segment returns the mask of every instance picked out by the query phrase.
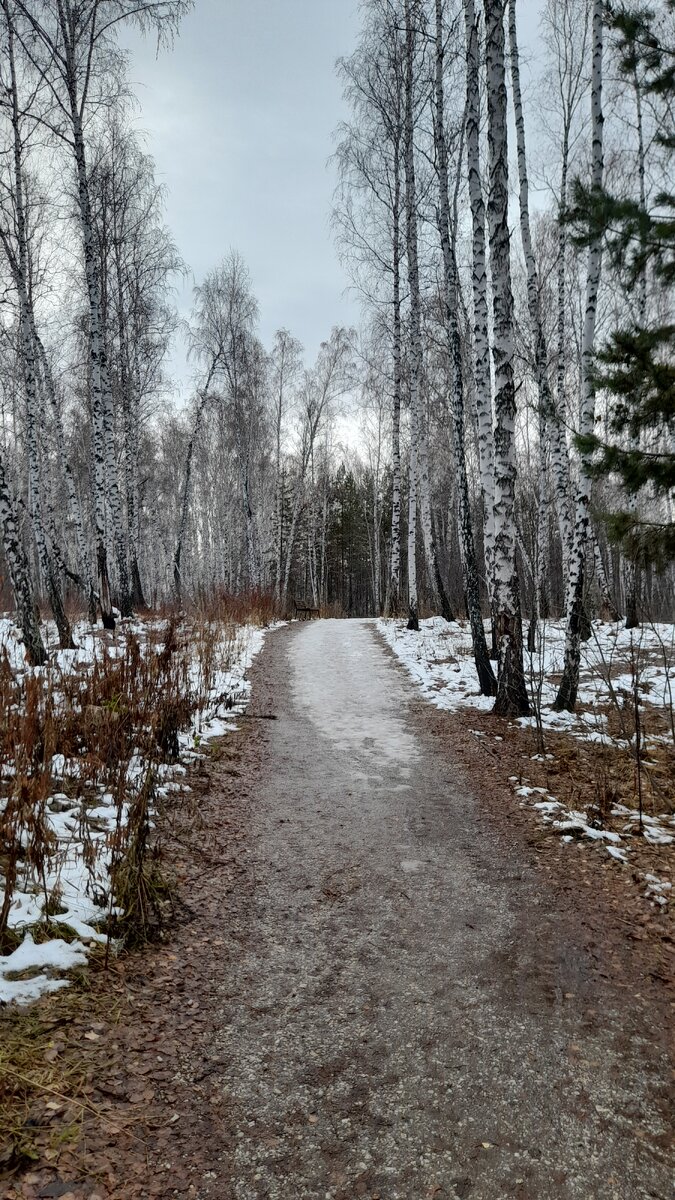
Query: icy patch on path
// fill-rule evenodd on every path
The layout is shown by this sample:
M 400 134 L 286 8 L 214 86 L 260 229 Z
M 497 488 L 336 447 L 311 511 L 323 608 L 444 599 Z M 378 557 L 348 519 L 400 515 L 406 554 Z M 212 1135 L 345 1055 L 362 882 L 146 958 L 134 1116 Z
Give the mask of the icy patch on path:
M 367 771 L 375 771 L 384 763 L 397 763 L 406 771 L 419 753 L 415 739 L 407 730 L 400 714 L 400 698 L 392 694 L 392 668 L 372 636 L 373 623 L 366 620 L 321 620 L 308 625 L 294 641 L 290 652 L 295 701 L 305 710 L 315 728 Z

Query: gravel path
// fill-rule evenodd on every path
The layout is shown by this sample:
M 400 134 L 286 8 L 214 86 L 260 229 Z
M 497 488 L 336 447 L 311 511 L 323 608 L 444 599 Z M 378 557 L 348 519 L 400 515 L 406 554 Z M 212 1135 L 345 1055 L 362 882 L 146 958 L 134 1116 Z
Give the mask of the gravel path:
M 562 921 L 533 866 L 487 824 L 470 782 L 427 729 L 428 713 L 368 622 L 323 620 L 283 630 L 269 639 L 259 667 L 265 678 L 264 702 L 278 719 L 266 723 L 265 765 L 253 785 L 247 864 L 257 883 L 234 951 L 226 956 L 214 1055 L 227 1064 L 222 1079 L 234 1142 L 200 1196 L 280 1200 L 423 1200 L 434 1197 L 624 1200 L 671 1197 L 672 1168 L 664 1110 L 665 1032 L 636 1021 L 631 998 L 592 972 L 569 924 Z

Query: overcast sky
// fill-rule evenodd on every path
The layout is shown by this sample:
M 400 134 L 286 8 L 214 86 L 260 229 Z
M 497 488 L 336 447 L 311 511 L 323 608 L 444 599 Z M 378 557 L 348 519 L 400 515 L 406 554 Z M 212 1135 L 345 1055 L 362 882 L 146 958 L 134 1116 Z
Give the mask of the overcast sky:
M 347 116 L 335 70 L 335 59 L 354 50 L 359 34 L 358 0 L 197 0 L 172 51 L 155 52 L 155 43 L 132 34 L 130 73 L 140 107 L 134 123 L 147 134 L 146 147 L 155 159 L 159 180 L 167 186 L 166 219 L 192 275 L 178 299 L 184 316 L 190 311 L 192 286 L 232 248 L 236 248 L 247 262 L 261 310 L 261 337 L 269 347 L 275 330 L 284 325 L 303 342 L 310 361 L 333 324 L 354 324 L 360 318 L 357 300 L 348 293 L 349 279 L 337 260 L 329 225 L 335 174 L 329 162 L 336 125 Z M 521 39 L 526 50 L 531 45 L 542 0 L 521 0 Z M 174 369 L 187 378 L 178 354 Z

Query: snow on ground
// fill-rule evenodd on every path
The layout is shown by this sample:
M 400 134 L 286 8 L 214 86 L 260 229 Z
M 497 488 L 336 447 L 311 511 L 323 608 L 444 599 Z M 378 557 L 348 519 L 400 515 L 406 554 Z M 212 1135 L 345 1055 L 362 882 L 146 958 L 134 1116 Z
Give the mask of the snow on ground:
M 425 698 L 438 707 L 447 711 L 455 711 L 463 707 L 473 707 L 488 711 L 493 707 L 494 700 L 480 695 L 472 653 L 471 633 L 468 625 L 458 622 L 450 623 L 440 616 L 420 620 L 419 632 L 407 630 L 405 620 L 381 619 L 377 621 L 377 628 L 416 682 Z
M 672 711 L 675 682 L 675 624 L 647 625 L 629 632 L 619 623 L 593 623 L 590 641 L 583 642 L 577 712 L 556 713 L 552 708 L 564 662 L 565 628 L 562 620 L 543 624 L 535 653 L 525 653 L 525 669 L 532 705 L 539 713 L 543 730 L 562 732 L 583 741 L 630 750 L 635 744 L 633 700 L 636 683 L 642 710 L 645 704 L 665 718 L 663 733 L 648 731 L 642 743 L 645 754 L 660 744 L 672 745 Z M 447 622 L 439 616 L 421 620 L 419 632 L 407 631 L 405 619 L 378 619 L 378 630 L 414 680 L 423 696 L 437 707 L 451 712 L 463 709 L 491 710 L 495 701 L 479 694 L 468 622 Z M 639 829 L 639 814 L 634 810 L 617 803 L 610 816 L 621 823 L 619 832 L 596 828 L 586 813 L 568 809 L 544 788 L 528 786 L 528 781 L 514 775 L 510 781 L 523 806 L 532 808 L 540 819 L 568 841 L 581 837 L 603 844 L 609 856 L 625 864 Z M 642 816 L 642 838 L 654 847 L 675 844 L 675 816 L 667 812 Z M 646 894 L 653 904 L 666 905 L 671 883 L 645 874 Z M 621 735 L 610 734 L 608 713 L 619 721 Z M 523 727 L 536 727 L 535 715 L 517 721 Z M 486 736 L 483 731 L 474 730 L 477 737 Z
M 525 670 L 532 701 L 540 711 L 544 728 L 563 729 L 587 741 L 607 741 L 605 714 L 596 710 L 603 705 L 627 706 L 631 702 L 635 673 L 641 700 L 655 707 L 671 709 L 675 685 L 675 625 L 657 624 L 628 632 L 622 624 L 593 622 L 590 641 L 582 643 L 578 713 L 555 713 L 552 708 L 564 662 L 565 626 L 563 620 L 542 624 L 538 647 L 533 654 L 525 653 Z M 441 616 L 420 620 L 420 632 L 407 631 L 405 620 L 381 619 L 376 623 L 379 631 L 415 680 L 426 698 L 440 708 L 451 711 L 469 707 L 490 711 L 494 700 L 480 695 L 473 658 L 470 629 L 467 622 L 446 622 Z M 519 721 L 523 726 L 536 724 L 533 716 Z M 626 723 L 626 732 L 630 734 L 630 718 Z M 587 705 L 596 711 L 584 711 Z
M 113 795 L 100 786 L 98 802 L 85 804 L 74 784 L 81 768 L 77 760 L 55 754 L 50 765 L 54 790 L 46 802 L 45 821 L 53 840 L 42 876 L 24 863 L 11 899 L 8 926 L 13 930 L 27 929 L 22 942 L 11 954 L 0 956 L 0 1002 L 26 1003 L 69 984 L 59 973 L 85 963 L 89 947 L 107 939 L 101 927 L 112 910 L 108 902 L 111 837 L 119 820 L 125 824 L 130 806 L 126 803 L 119 812 Z M 207 681 L 202 678 L 200 664 L 196 657 L 189 663 L 189 687 L 200 700 L 189 730 L 179 733 L 180 761 L 155 766 L 157 796 L 191 791 L 184 781 L 187 763 L 200 755 L 200 744 L 237 728 L 236 719 L 248 704 L 250 685 L 246 674 L 263 644 L 266 630 L 251 626 L 240 626 L 225 632 L 216 648 L 216 663 Z M 84 622 L 73 630 L 78 650 L 51 652 L 49 666 L 35 671 L 65 673 L 86 667 L 102 649 L 102 643 Z M 0 619 L 0 658 L 5 651 L 15 678 L 29 672 L 15 626 L 8 619 Z M 59 903 L 53 919 L 73 932 L 78 940 L 70 943 L 56 937 L 36 944 L 30 930 L 44 921 L 46 903 L 56 895 Z M 150 627 L 161 633 L 162 622 L 132 622 L 123 627 L 113 644 L 105 642 L 106 654 L 123 654 L 125 629 L 139 638 L 147 638 Z M 148 769 L 139 753 L 128 763 L 127 780 L 131 794 L 142 785 Z M 1 797 L 14 773 L 11 761 L 0 764 L 0 819 L 6 803 Z M 47 626 L 47 643 L 55 646 L 55 631 Z M 0 912 L 4 901 L 4 889 L 0 886 Z

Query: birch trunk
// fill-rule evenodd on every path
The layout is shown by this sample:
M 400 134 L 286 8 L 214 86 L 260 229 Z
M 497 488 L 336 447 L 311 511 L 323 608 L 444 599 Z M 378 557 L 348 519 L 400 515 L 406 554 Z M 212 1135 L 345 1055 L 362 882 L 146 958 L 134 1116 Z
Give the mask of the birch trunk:
M 6 19 L 8 56 L 10 80 L 13 169 L 13 193 L 17 252 L 16 256 L 3 229 L 0 233 L 18 293 L 20 350 L 26 403 L 26 432 L 30 509 L 40 571 L 57 629 L 61 648 L 73 648 L 72 631 L 64 607 L 60 584 L 47 540 L 42 503 L 42 487 L 38 433 L 38 414 L 39 402 L 34 339 L 28 288 L 28 237 L 22 149 L 23 149 L 14 52 L 14 29 L 8 5 L 4 0 L 3 5 Z
M 121 497 L 119 488 L 115 446 L 115 419 L 113 399 L 105 341 L 104 339 L 101 363 L 101 376 L 103 407 L 102 424 L 104 437 L 105 487 L 112 528 L 112 537 L 118 574 L 119 606 L 122 617 L 130 617 L 132 613 L 128 560 L 128 544 L 125 536 Z
M 274 591 L 275 603 L 280 606 L 282 595 L 282 576 L 284 556 L 284 540 L 283 533 L 285 489 L 285 473 L 283 467 L 278 471 L 278 477 L 276 487 L 276 501 L 275 505 L 277 520 L 276 549 L 275 586 Z
M 260 582 L 260 573 L 255 520 L 251 502 L 250 475 L 248 456 L 243 454 L 243 447 L 239 455 L 241 489 L 245 531 L 248 582 L 250 587 L 257 588 Z
M 101 309 L 101 295 L 88 184 L 83 132 L 75 90 L 75 63 L 68 73 L 73 81 L 70 91 L 71 117 L 73 127 L 79 209 L 89 310 L 89 331 L 90 400 L 92 423 L 92 445 L 94 472 L 94 519 L 99 598 L 103 626 L 109 629 L 115 628 L 110 589 L 106 533 L 106 477 L 103 378 L 105 363 Z
M 516 0 L 509 0 L 509 36 L 512 94 L 516 134 L 519 190 L 520 232 L 526 267 L 528 309 L 534 345 L 535 375 L 538 395 L 539 459 L 537 481 L 537 524 L 535 561 L 533 585 L 533 605 L 528 642 L 532 645 L 542 609 L 542 590 L 549 565 L 546 560 L 547 529 L 548 515 L 546 469 L 546 452 L 548 437 L 548 425 L 552 409 L 552 400 L 548 375 L 548 353 L 540 302 L 540 282 L 532 240 L 529 210 L 529 188 L 524 117 L 521 92 L 516 13 Z
M 382 567 L 381 558 L 380 525 L 381 521 L 380 512 L 379 487 L 379 473 L 373 476 L 373 554 L 374 561 L 373 568 L 373 596 L 375 616 L 381 616 L 381 577 Z
M 451 381 L 451 404 L 455 469 L 457 485 L 458 519 L 465 596 L 472 635 L 473 652 L 481 693 L 488 696 L 496 694 L 497 684 L 490 662 L 480 606 L 479 584 L 471 516 L 464 439 L 464 392 L 458 308 L 458 283 L 454 224 L 451 235 L 448 168 L 444 110 L 444 45 L 442 0 L 436 0 L 436 47 L 434 133 L 439 189 L 439 231 L 444 265 L 445 313 Z
M 597 536 L 593 532 L 592 537 L 593 542 L 594 562 L 596 578 L 601 598 L 601 615 L 604 620 L 615 622 L 619 620 L 619 615 L 611 596 L 601 550 Z
M 26 399 L 26 422 L 30 507 L 34 535 L 37 548 L 40 571 L 49 603 L 58 631 L 60 648 L 74 649 L 71 627 L 65 611 L 60 586 L 45 530 L 42 499 L 42 486 L 37 428 L 37 382 L 35 370 L 34 348 L 30 327 L 30 320 L 21 302 L 21 351 Z
M 320 598 L 322 606 L 326 606 L 328 601 L 327 556 L 329 501 L 328 456 L 326 450 L 324 461 L 321 534 L 320 577 Z
M 275 492 L 274 496 L 275 528 L 275 572 L 274 595 L 275 603 L 279 605 L 281 598 L 282 565 L 283 553 L 283 514 L 284 494 L 281 449 L 285 384 L 286 380 L 286 363 L 287 345 L 285 339 L 278 334 L 277 338 L 279 347 L 279 378 L 276 399 L 275 424 Z
M 573 537 L 570 559 L 566 610 L 567 622 L 563 676 L 554 705 L 554 709 L 573 711 L 577 700 L 586 551 L 589 533 L 591 481 L 585 459 L 581 455 L 578 470 Z M 589 246 L 588 255 L 584 323 L 582 341 L 582 393 L 579 418 L 579 431 L 582 436 L 594 433 L 595 391 L 592 373 L 597 301 L 601 270 L 602 246 L 600 237 L 595 237 Z M 592 189 L 600 189 L 603 181 L 603 124 L 602 101 L 603 16 L 603 0 L 593 0 L 592 35 L 591 119 L 592 127 Z
M 37 332 L 33 313 L 31 308 L 32 335 L 39 367 L 42 386 L 52 411 L 57 451 L 61 470 L 66 486 L 69 514 L 75 530 L 78 568 L 81 585 L 87 597 L 88 615 L 91 624 L 96 624 L 97 604 L 90 559 L 77 489 L 67 450 L 60 405 L 52 372 L 43 344 Z
M 192 466 L 195 442 L 198 431 L 198 419 L 196 419 L 188 444 L 186 454 L 179 526 L 177 540 L 173 558 L 173 585 L 175 601 L 180 606 L 183 594 L 183 584 L 181 566 L 183 546 L 188 520 Z M 201 407 L 198 411 L 198 418 L 201 416 Z
M 128 352 L 126 317 L 124 300 L 126 293 L 122 272 L 120 240 L 114 229 L 113 245 L 117 287 L 117 317 L 119 348 L 120 387 L 123 425 L 123 472 L 127 519 L 126 524 L 127 533 L 126 542 L 129 554 L 130 581 L 128 585 L 130 593 L 130 603 L 141 607 L 145 606 L 139 565 L 138 478 L 138 452 L 139 433 L 138 410 Z
M 183 546 L 187 525 L 189 509 L 191 477 L 195 442 L 198 436 L 205 407 L 209 397 L 209 391 L 218 363 L 216 356 L 210 366 L 204 386 L 199 396 L 192 429 L 186 453 L 179 525 L 177 540 L 173 558 L 173 585 L 176 602 L 180 605 L 182 598 L 182 586 L 181 563 Z
M 22 632 L 28 660 L 34 667 L 46 663 L 47 657 L 39 626 L 38 612 L 33 593 L 28 562 L 19 536 L 14 504 L 5 472 L 3 459 L 0 455 L 0 522 L 2 526 L 4 556 L 9 570 L 17 612 L 18 622 Z
M 412 0 L 405 0 L 406 53 L 404 132 L 404 155 L 407 265 L 410 296 L 410 389 L 411 427 L 416 443 L 411 458 L 416 461 L 418 498 L 427 571 L 431 588 L 437 598 L 442 614 L 446 620 L 454 620 L 441 576 L 432 526 L 428 454 L 428 440 L 421 395 L 422 353 L 417 217 L 417 196 L 414 155 L 413 88 L 415 38 L 412 16 Z
M 495 380 L 495 425 L 494 448 L 495 485 L 495 603 L 498 658 L 498 688 L 494 712 L 506 718 L 529 714 L 529 703 L 524 679 L 521 612 L 516 559 L 516 532 L 514 516 L 515 470 L 515 424 L 516 408 L 513 369 L 514 345 L 514 307 L 511 281 L 510 242 L 508 222 L 508 172 L 507 105 L 504 56 L 503 0 L 485 0 L 488 135 L 490 179 L 488 216 L 493 307 L 493 357 Z
M 628 559 L 625 568 L 626 618 L 625 627 L 629 629 L 638 627 L 640 623 L 641 587 L 640 569 L 635 561 Z M 641 211 L 646 212 L 645 163 L 645 157 L 641 86 L 636 65 L 633 67 L 633 84 L 635 99 L 638 142 L 638 167 L 639 201 Z M 638 321 L 641 328 L 645 328 L 647 312 L 647 267 L 643 265 L 638 277 L 637 285 Z M 638 497 L 632 494 L 628 498 L 628 511 L 636 515 L 638 511 Z M 633 445 L 636 450 L 640 449 L 639 440 Z
M 409 472 L 407 550 L 408 602 L 408 618 L 407 629 L 415 631 L 419 631 L 419 622 L 416 557 L 417 525 L 417 440 L 415 427 L 415 415 L 411 408 L 411 434 L 409 464 Z
M 401 195 L 400 166 L 400 147 L 397 139 L 394 144 L 394 198 L 392 218 L 393 244 L 393 396 L 392 423 L 392 503 L 389 604 L 392 614 L 398 615 L 401 607 L 400 580 L 401 461 L 400 440 L 402 376 L 401 357 L 402 331 L 401 322 L 400 271 L 401 248 L 400 243 L 400 217 Z
M 483 537 L 486 584 L 492 613 L 494 606 L 494 551 L 495 529 L 494 506 L 494 443 L 489 341 L 485 227 L 485 211 L 480 172 L 480 103 L 478 34 L 473 0 L 464 0 L 467 67 L 466 136 L 468 179 L 472 224 L 473 345 L 475 397 L 478 433 L 478 450 L 484 526 Z
M 285 611 L 287 600 L 291 569 L 293 552 L 299 517 L 302 505 L 302 483 L 300 483 L 295 495 L 290 527 L 287 539 L 286 552 L 286 556 L 281 603 L 282 612 Z
M 563 135 L 561 181 L 558 226 L 557 311 L 557 367 L 556 406 L 549 423 L 551 466 L 555 501 L 561 540 L 564 584 L 567 584 L 572 531 L 572 525 L 569 498 L 569 459 L 564 424 L 567 408 L 566 385 L 566 364 L 567 356 L 566 333 L 566 256 L 567 240 L 566 227 L 562 218 L 567 206 L 567 184 L 569 153 L 569 117 L 566 115 Z
M 533 653 L 536 648 L 536 637 L 541 620 L 548 615 L 549 605 L 548 600 L 549 594 L 548 581 L 550 573 L 549 502 L 547 482 L 548 421 L 544 410 L 540 403 L 538 415 L 539 456 L 537 486 L 537 518 L 533 580 L 533 609 L 528 630 L 528 649 Z
M 36 332 L 31 299 L 23 280 L 27 262 L 23 259 L 14 274 L 20 305 L 20 328 L 21 352 L 27 408 L 26 419 L 27 446 L 29 465 L 29 483 L 31 494 L 31 517 L 34 526 L 41 572 L 45 583 L 49 601 L 57 626 L 62 648 L 73 648 L 72 631 L 65 612 L 58 574 L 64 565 L 56 561 L 60 556 L 54 537 L 46 534 L 43 510 L 43 475 L 40 463 L 38 416 L 42 407 L 39 370 L 43 350 Z M 76 530 L 80 575 L 67 574 L 88 592 L 89 600 L 93 596 L 80 510 L 75 491 L 74 481 L 65 450 L 62 423 L 60 419 L 56 425 L 57 445 L 62 465 L 67 468 L 67 484 L 71 514 Z
M 106 530 L 106 496 L 114 498 L 115 476 L 114 448 L 109 442 L 112 432 L 112 414 L 102 311 L 102 291 L 90 197 L 83 125 L 83 104 L 79 95 L 80 73 L 75 55 L 77 33 L 70 10 L 59 4 L 58 19 L 63 44 L 62 61 L 60 65 L 67 92 L 77 184 L 77 194 L 88 300 L 89 330 L 90 399 L 92 422 L 94 470 L 94 521 L 100 608 L 104 627 L 114 629 L 115 625 L 110 592 Z M 123 557 L 119 564 L 122 587 L 126 577 L 126 566 Z

